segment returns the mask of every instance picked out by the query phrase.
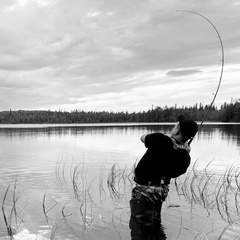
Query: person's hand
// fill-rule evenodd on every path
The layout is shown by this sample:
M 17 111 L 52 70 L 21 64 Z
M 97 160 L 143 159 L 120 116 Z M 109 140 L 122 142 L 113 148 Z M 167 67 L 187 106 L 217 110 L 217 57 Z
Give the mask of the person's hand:
M 189 154 L 191 150 L 191 146 L 187 144 L 185 144 L 185 149 L 186 149 Z
M 140 137 L 142 138 L 140 138 L 143 143 L 145 143 L 145 137 L 149 134 L 145 134 Z

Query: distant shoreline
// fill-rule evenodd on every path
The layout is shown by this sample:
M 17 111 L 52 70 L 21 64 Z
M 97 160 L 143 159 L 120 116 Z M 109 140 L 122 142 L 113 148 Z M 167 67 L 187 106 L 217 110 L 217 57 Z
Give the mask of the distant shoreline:
M 129 123 L 76 123 L 68 124 L 70 123 L 63 124 L 65 123 L 46 123 L 40 124 L 41 123 L 24 124 L 0 124 L 0 129 L 13 128 L 11 129 L 18 128 L 44 128 L 63 127 L 122 127 L 141 126 L 150 126 L 173 125 L 176 123 L 174 122 L 163 122 L 155 123 L 157 122 L 147 123 L 140 123 L 136 122 L 136 123 L 131 122 Z M 203 125 L 240 125 L 240 123 L 236 122 L 204 122 Z M 200 124 L 200 122 L 197 123 Z
M 77 110 L 69 112 L 62 111 L 30 110 L 12 110 L 0 112 L 0 124 L 65 124 L 83 124 L 106 124 L 110 125 L 117 124 L 124 124 L 128 125 L 131 123 L 134 125 L 141 125 L 147 123 L 151 124 L 168 123 L 172 123 L 177 120 L 178 116 L 183 115 L 200 122 L 204 119 L 204 122 L 216 123 L 220 122 L 225 123 L 233 123 L 240 122 L 240 102 L 237 102 L 229 104 L 226 103 L 219 109 L 214 106 L 212 106 L 197 104 L 191 107 L 163 107 L 165 108 L 158 107 L 150 109 L 147 111 L 128 113 L 130 112 L 113 112 L 104 111 L 98 112 Z

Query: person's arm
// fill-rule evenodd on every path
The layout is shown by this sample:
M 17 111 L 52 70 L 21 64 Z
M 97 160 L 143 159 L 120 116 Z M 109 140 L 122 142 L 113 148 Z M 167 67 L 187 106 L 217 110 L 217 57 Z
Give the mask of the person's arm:
M 145 139 L 148 134 L 145 134 L 140 137 L 142 138 L 140 138 L 143 143 L 145 143 Z
M 168 137 L 161 133 L 157 133 L 158 132 L 154 133 L 149 133 L 142 135 L 140 139 L 144 143 L 146 148 L 153 147 L 159 147 L 159 143 L 161 143 L 162 147 L 166 147 L 169 143 L 172 145 L 172 140 Z

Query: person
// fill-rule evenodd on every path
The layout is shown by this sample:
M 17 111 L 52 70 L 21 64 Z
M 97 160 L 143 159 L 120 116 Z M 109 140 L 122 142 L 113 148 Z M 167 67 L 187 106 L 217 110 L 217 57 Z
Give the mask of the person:
M 140 160 L 135 169 L 134 178 L 136 185 L 132 191 L 132 196 L 130 202 L 131 213 L 130 226 L 132 230 L 136 222 L 145 225 L 151 225 L 157 223 L 161 223 L 161 212 L 162 204 L 165 200 L 168 194 L 170 182 L 171 178 L 175 178 L 185 173 L 190 164 L 191 159 L 189 154 L 191 149 L 187 142 L 195 136 L 198 130 L 198 126 L 196 122 L 182 115 L 180 115 L 177 122 L 171 132 L 170 136 L 158 132 L 142 135 L 140 140 L 144 143 L 147 150 Z M 133 237 L 134 233 L 132 231 L 132 239 L 139 239 Z

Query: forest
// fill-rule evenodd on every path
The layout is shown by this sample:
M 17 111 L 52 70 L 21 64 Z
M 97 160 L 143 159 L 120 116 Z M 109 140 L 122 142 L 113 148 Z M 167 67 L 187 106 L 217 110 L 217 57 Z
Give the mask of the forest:
M 68 124 L 73 123 L 116 123 L 137 122 L 175 122 L 178 116 L 182 114 L 197 121 L 202 121 L 207 115 L 206 121 L 215 122 L 240 122 L 240 101 L 236 101 L 233 103 L 225 103 L 218 108 L 214 106 L 208 105 L 196 104 L 190 107 L 176 107 L 178 106 L 170 107 L 157 107 L 147 110 L 149 111 L 133 112 L 127 112 L 90 111 L 76 110 L 69 112 L 65 111 L 35 110 L 12 110 L 0 112 L 0 124 L 25 124 L 64 123 Z

